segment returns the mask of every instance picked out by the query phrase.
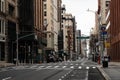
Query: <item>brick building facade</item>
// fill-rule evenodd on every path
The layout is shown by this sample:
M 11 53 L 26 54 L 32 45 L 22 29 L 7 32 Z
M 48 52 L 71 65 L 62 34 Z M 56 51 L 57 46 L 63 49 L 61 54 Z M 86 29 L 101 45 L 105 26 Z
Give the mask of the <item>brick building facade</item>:
M 109 27 L 110 41 L 111 45 L 108 51 L 108 53 L 111 57 L 111 60 L 114 61 L 120 61 L 120 21 L 119 23 L 120 19 L 120 7 L 119 3 L 120 5 L 120 0 L 111 0 L 110 7 L 110 29 Z

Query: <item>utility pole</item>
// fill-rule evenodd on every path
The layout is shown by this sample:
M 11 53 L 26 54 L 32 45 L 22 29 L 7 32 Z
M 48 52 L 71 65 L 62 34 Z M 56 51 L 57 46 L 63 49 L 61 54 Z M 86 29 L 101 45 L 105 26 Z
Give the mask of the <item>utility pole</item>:
M 16 54 L 17 52 L 16 57 L 16 67 L 18 65 L 19 61 L 19 56 L 18 58 L 19 52 L 18 54 L 19 49 L 18 51 L 18 44 L 19 46 L 18 41 L 18 23 L 16 26 Z

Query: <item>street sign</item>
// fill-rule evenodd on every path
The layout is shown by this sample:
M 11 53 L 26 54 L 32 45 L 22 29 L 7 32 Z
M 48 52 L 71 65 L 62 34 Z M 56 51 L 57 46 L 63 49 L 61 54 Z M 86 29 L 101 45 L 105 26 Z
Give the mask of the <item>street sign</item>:
M 107 31 L 103 31 L 102 33 L 101 31 L 101 36 L 107 35 Z
M 89 39 L 91 37 L 87 36 L 79 36 L 81 37 L 77 37 L 77 39 Z
M 110 43 L 109 42 L 105 42 L 105 48 L 109 48 L 110 47 Z

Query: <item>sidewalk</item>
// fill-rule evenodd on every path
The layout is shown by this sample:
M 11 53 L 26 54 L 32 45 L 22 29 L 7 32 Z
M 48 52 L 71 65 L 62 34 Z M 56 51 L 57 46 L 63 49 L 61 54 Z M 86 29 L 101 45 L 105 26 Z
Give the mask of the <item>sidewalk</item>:
M 4 61 L 0 61 L 0 68 L 3 67 L 13 66 L 15 65 L 11 63 L 7 63 Z
M 108 67 L 104 68 L 103 69 L 102 65 L 99 65 L 98 68 L 99 70 L 105 78 L 107 80 L 120 80 L 120 62 L 109 62 L 108 65 Z

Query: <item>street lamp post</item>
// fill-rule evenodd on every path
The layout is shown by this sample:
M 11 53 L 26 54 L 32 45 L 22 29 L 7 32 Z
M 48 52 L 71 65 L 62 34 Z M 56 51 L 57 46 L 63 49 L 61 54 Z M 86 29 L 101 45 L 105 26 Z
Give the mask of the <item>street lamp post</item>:
M 37 33 L 33 32 L 30 34 L 23 36 L 19 37 L 18 35 L 19 35 L 18 31 L 18 27 L 17 25 L 16 34 L 16 54 L 17 52 L 16 57 L 16 67 L 18 65 L 19 61 L 19 45 L 18 47 L 19 43 L 19 40 L 32 35 L 36 34 Z M 41 33 L 50 33 L 54 34 L 55 32 L 49 31 L 45 31 L 37 30 L 35 27 L 35 30 Z M 47 23 L 46 28 L 48 25 Z M 57 34 L 58 33 L 56 33 L 56 34 Z M 41 35 L 41 37 L 42 37 L 42 36 Z M 42 41 L 41 40 L 41 42 L 42 42 Z
M 17 26 L 16 29 L 17 27 L 16 36 L 16 54 L 17 52 L 16 57 L 16 67 L 18 65 L 19 61 L 18 57 L 19 59 L 18 55 L 19 57 L 18 48 L 18 23 Z
M 17 52 L 16 57 L 16 67 L 19 63 L 19 40 L 26 37 L 30 36 L 35 34 L 36 33 L 32 33 L 21 37 L 18 37 L 19 33 L 18 35 L 18 30 L 16 33 L 16 54 Z
M 86 11 L 94 13 L 98 18 L 97 21 L 98 19 L 98 27 L 99 25 L 98 32 L 98 40 L 100 44 L 99 43 L 100 49 L 101 52 L 99 54 L 102 59 L 103 57 L 104 45 L 104 41 L 101 41 L 101 37 L 102 39 L 101 34 L 101 30 L 100 17 L 101 19 L 100 15 L 97 14 L 97 12 L 89 9 Z

